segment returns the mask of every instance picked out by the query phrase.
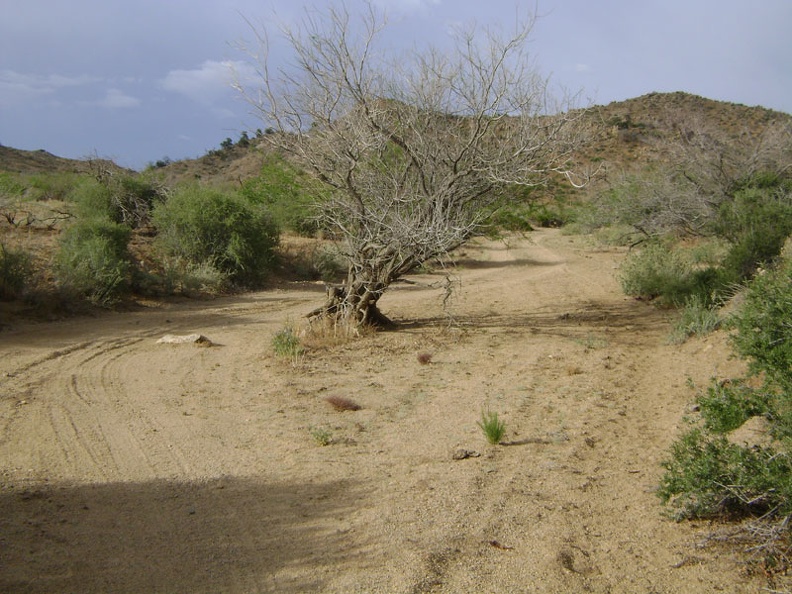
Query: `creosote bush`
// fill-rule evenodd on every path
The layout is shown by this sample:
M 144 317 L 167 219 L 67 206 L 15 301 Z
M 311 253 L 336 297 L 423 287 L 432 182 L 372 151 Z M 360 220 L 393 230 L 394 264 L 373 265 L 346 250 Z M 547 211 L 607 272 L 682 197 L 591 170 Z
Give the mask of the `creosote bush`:
M 23 293 L 30 282 L 33 273 L 32 260 L 30 254 L 23 250 L 19 249 L 7 248 L 4 244 L 0 243 L 0 300 L 9 300 L 19 298 Z
M 317 182 L 282 158 L 272 155 L 265 159 L 260 176 L 244 181 L 239 193 L 253 204 L 264 206 L 271 214 L 280 229 L 288 230 L 303 236 L 314 236 L 320 229 L 317 218 L 316 197 L 321 193 Z
M 663 304 L 673 305 L 679 303 L 689 293 L 693 283 L 693 269 L 689 261 L 681 251 L 672 249 L 658 243 L 650 243 L 639 250 L 631 253 L 622 264 L 620 272 L 620 281 L 625 294 L 635 297 L 650 300 L 659 298 Z
M 756 277 L 749 285 L 744 303 L 734 318 L 733 327 L 737 330 L 733 338 L 737 353 L 748 359 L 751 371 L 756 376 L 752 381 L 734 380 L 713 384 L 699 400 L 701 417 L 673 446 L 658 493 L 677 518 L 709 518 L 719 516 L 761 516 L 764 521 L 780 521 L 787 529 L 792 510 L 792 348 L 792 264 L 786 264 Z M 728 433 L 737 429 L 750 419 L 761 415 L 768 430 L 768 442 L 742 445 L 728 438 Z
M 192 265 L 211 266 L 229 277 L 231 281 L 244 286 L 257 286 L 270 270 L 274 260 L 274 250 L 278 242 L 278 231 L 269 214 L 262 206 L 251 203 L 243 197 L 197 186 L 188 186 L 177 190 L 170 198 L 156 206 L 153 213 L 153 221 L 157 231 L 156 245 L 164 256 L 178 259 Z
M 101 218 L 95 218 L 80 221 L 68 228 L 61 238 L 55 261 L 55 275 L 61 291 L 66 294 L 84 298 L 92 304 L 104 307 L 111 306 L 122 298 L 128 291 L 130 278 L 131 264 L 127 248 L 130 235 L 129 227 Z
M 665 471 L 658 493 L 662 500 L 669 505 L 675 518 L 710 518 L 721 515 L 736 517 L 748 515 L 762 516 L 772 511 L 776 515 L 786 516 L 792 512 L 792 458 L 768 448 L 756 447 L 746 447 L 732 443 L 723 435 L 698 428 L 694 428 L 685 434 L 673 445 L 670 459 L 663 464 Z

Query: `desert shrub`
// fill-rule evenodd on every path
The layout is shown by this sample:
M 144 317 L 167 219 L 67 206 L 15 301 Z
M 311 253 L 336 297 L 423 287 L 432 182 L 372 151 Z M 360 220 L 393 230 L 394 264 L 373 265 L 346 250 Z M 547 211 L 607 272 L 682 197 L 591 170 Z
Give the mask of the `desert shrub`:
M 495 210 L 488 220 L 488 234 L 494 236 L 500 231 L 524 232 L 531 231 L 533 227 L 530 221 L 531 217 L 530 209 L 524 205 L 516 204 L 509 204 Z
M 663 464 L 666 470 L 659 492 L 661 498 L 673 508 L 678 517 L 709 517 L 725 514 L 766 514 L 770 517 L 788 517 L 792 512 L 792 457 L 789 452 L 792 441 L 792 266 L 788 264 L 754 279 L 749 285 L 742 307 L 734 317 L 733 325 L 736 332 L 733 338 L 737 352 L 748 359 L 752 372 L 758 375 L 753 383 L 737 380 L 715 384 L 699 400 L 701 419 L 699 425 L 684 434 L 673 446 L 670 459 Z M 741 446 L 729 441 L 724 434 L 737 428 L 753 416 L 761 416 L 767 421 L 773 446 Z
M 723 268 L 730 273 L 734 280 L 741 281 L 752 277 L 758 267 L 770 265 L 779 255 L 786 239 L 792 234 L 792 192 L 786 183 L 775 177 L 773 183 L 761 176 L 744 183 L 748 186 L 735 192 L 734 196 L 720 205 L 716 218 L 712 224 L 712 230 L 717 236 L 725 238 L 731 243 L 731 247 L 723 262 Z
M 193 265 L 208 265 L 227 275 L 233 282 L 248 286 L 256 286 L 270 270 L 274 259 L 274 250 L 278 242 L 278 235 L 276 227 L 268 213 L 262 206 L 253 204 L 238 195 L 225 193 L 208 188 L 189 186 L 178 190 L 167 200 L 156 205 L 153 214 L 153 221 L 157 229 L 156 245 L 164 256 L 177 259 Z
M 685 299 L 680 315 L 672 330 L 670 341 L 675 344 L 680 344 L 693 335 L 703 336 L 716 330 L 721 326 L 722 320 L 718 309 L 699 294 L 693 294 Z
M 92 178 L 86 178 L 74 187 L 68 198 L 75 205 L 74 213 L 77 218 L 82 220 L 93 219 L 104 219 L 117 223 L 122 222 L 119 214 L 113 203 L 113 197 L 111 189 L 107 186 Z
M 229 282 L 228 274 L 224 273 L 213 266 L 210 262 L 194 263 L 177 258 L 165 258 L 162 262 L 162 269 L 160 273 L 150 280 L 150 286 L 148 291 L 141 291 L 151 293 L 163 293 L 167 295 L 181 294 L 190 297 L 212 296 L 221 294 L 228 288 Z
M 168 194 L 168 189 L 150 177 L 142 175 L 122 175 L 114 179 L 112 186 L 113 194 L 113 203 L 121 222 L 129 225 L 134 228 L 144 227 L 149 223 L 152 211 L 155 205 L 165 200 Z
M 94 305 L 109 306 L 118 301 L 128 290 L 131 265 L 127 249 L 130 232 L 128 227 L 98 218 L 78 222 L 67 229 L 61 239 L 55 262 L 55 276 L 60 287 L 66 294 L 85 298 Z
M 20 181 L 19 176 L 8 172 L 0 172 L 0 202 L 4 201 L 8 201 L 12 199 L 20 199 L 25 194 L 26 186 Z
M 316 217 L 315 202 L 320 193 L 316 183 L 303 173 L 279 157 L 271 156 L 265 160 L 259 176 L 243 182 L 240 193 L 252 203 L 265 206 L 279 227 L 304 236 L 313 236 L 320 230 Z
M 64 172 L 49 172 L 45 173 L 28 174 L 26 181 L 29 189 L 37 200 L 53 200 L 62 201 L 66 200 L 75 187 L 81 183 L 85 175 L 83 174 Z
M 780 453 L 768 448 L 741 446 L 731 443 L 725 436 L 694 427 L 673 444 L 670 459 L 662 463 L 665 470 L 658 492 L 663 502 L 669 505 L 677 519 L 692 518 L 709 518 L 721 515 L 734 516 L 750 514 L 763 515 L 772 510 L 782 516 L 792 512 L 792 460 L 786 453 Z
M 20 249 L 7 248 L 4 244 L 0 243 L 0 300 L 12 300 L 20 297 L 29 283 L 33 273 L 32 259 L 29 253 Z
M 750 283 L 742 306 L 735 320 L 736 333 L 734 343 L 739 354 L 749 359 L 753 371 L 767 374 L 767 379 L 792 393 L 792 260 L 774 270 L 758 276 Z
M 701 395 L 697 400 L 702 419 L 704 429 L 713 433 L 727 433 L 740 427 L 749 419 L 754 416 L 771 414 L 769 396 L 764 390 L 757 390 L 739 379 L 719 382 L 713 381 L 705 394 Z
M 309 270 L 312 277 L 321 279 L 322 281 L 329 282 L 337 281 L 346 271 L 346 265 L 339 253 L 338 250 L 325 246 L 323 246 L 311 252 L 309 263 Z
M 311 436 L 317 444 L 324 447 L 333 444 L 334 440 L 332 430 L 326 427 L 309 427 L 309 432 Z
M 632 252 L 624 261 L 620 270 L 620 281 L 624 292 L 628 295 L 649 300 L 659 298 L 663 303 L 674 305 L 682 303 L 686 296 L 690 295 L 696 285 L 696 278 L 692 264 L 682 251 L 669 248 L 658 243 L 649 243 L 640 250 Z
M 123 175 L 114 176 L 106 175 L 95 178 L 86 178 L 76 185 L 69 195 L 69 199 L 75 203 L 75 213 L 78 218 L 105 218 L 114 222 L 126 224 L 133 229 L 147 225 L 154 205 L 164 199 L 167 193 L 166 189 L 152 180 L 141 176 Z
M 665 170 L 647 170 L 623 175 L 593 197 L 591 207 L 586 209 L 583 218 L 591 229 L 597 229 L 610 226 L 630 226 L 632 237 L 648 239 L 685 234 L 698 234 L 705 223 L 711 217 L 712 208 L 710 204 L 697 195 L 695 186 L 686 178 Z

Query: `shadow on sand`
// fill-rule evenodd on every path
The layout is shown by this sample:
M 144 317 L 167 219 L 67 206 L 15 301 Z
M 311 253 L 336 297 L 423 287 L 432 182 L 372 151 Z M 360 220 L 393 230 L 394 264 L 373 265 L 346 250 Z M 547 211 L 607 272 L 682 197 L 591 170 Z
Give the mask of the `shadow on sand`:
M 0 592 L 296 592 L 321 591 L 326 570 L 343 571 L 344 560 L 359 558 L 340 525 L 349 525 L 348 515 L 362 496 L 360 487 L 347 481 L 304 484 L 267 484 L 253 479 L 222 478 L 199 482 L 162 481 L 81 485 L 49 485 L 42 487 L 4 489 L 0 496 Z

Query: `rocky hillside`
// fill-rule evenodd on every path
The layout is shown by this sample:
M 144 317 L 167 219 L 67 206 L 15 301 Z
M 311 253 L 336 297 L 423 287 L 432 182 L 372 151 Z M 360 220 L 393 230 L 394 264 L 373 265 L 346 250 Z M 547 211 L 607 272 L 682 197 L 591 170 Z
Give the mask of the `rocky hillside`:
M 665 158 L 672 143 L 684 129 L 718 130 L 735 142 L 743 142 L 746 135 L 758 135 L 771 126 L 792 123 L 792 115 L 763 108 L 712 100 L 682 92 L 669 93 L 652 93 L 632 99 L 590 108 L 584 116 L 590 121 L 589 135 L 581 148 L 579 162 L 605 163 L 612 167 L 625 167 Z M 235 145 L 214 150 L 199 158 L 171 162 L 155 169 L 169 185 L 187 181 L 224 185 L 235 185 L 258 173 L 267 143 L 252 139 L 248 146 Z M 26 151 L 0 146 L 0 171 L 24 172 L 61 171 L 85 171 L 86 162 L 60 158 L 45 151 Z

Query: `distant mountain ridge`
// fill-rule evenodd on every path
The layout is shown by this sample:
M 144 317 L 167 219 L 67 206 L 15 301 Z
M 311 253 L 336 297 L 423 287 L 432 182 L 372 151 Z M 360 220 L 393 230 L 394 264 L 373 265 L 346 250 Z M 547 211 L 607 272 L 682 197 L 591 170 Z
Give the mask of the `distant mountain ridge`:
M 81 160 L 59 157 L 43 149 L 35 150 L 24 150 L 0 145 L 0 172 L 27 173 L 42 173 L 46 172 L 55 173 L 59 172 L 70 173 L 80 173 L 88 171 L 92 163 L 120 170 L 124 169 L 107 159 L 89 159 Z
M 676 136 L 681 122 L 697 122 L 707 128 L 714 127 L 724 132 L 736 142 L 743 142 L 746 132 L 758 135 L 769 126 L 776 124 L 791 124 L 792 115 L 758 106 L 754 107 L 709 99 L 683 92 L 651 93 L 635 98 L 589 108 L 586 115 L 590 123 L 589 134 L 580 149 L 580 160 L 605 161 L 617 167 L 635 163 L 644 163 L 663 156 L 664 150 Z M 234 185 L 259 174 L 264 152 L 263 144 L 251 139 L 249 146 L 236 145 L 211 151 L 199 158 L 174 161 L 156 169 L 165 183 L 172 184 L 188 181 L 224 185 Z M 86 172 L 88 161 L 62 158 L 42 150 L 29 151 L 0 146 L 0 170 L 18 173 L 62 172 Z

